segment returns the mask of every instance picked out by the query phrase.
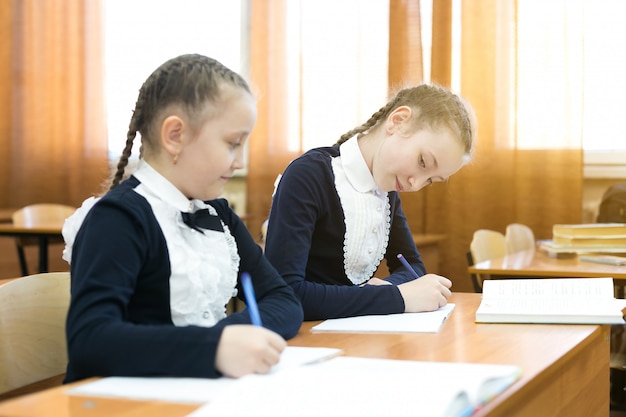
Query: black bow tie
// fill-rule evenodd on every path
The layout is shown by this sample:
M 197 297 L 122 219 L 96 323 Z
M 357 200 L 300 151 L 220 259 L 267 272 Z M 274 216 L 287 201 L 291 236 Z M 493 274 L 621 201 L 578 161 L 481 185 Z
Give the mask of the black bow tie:
M 195 212 L 191 213 L 186 212 L 182 212 L 182 218 L 185 224 L 194 229 L 203 233 L 202 229 L 212 230 L 222 232 L 224 231 L 219 217 L 217 216 L 211 215 L 208 209 L 200 209 Z

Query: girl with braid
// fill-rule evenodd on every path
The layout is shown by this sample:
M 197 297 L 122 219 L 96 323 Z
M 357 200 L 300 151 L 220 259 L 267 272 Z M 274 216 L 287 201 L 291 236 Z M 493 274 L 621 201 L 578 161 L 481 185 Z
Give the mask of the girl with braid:
M 69 360 L 66 383 L 94 376 L 124 376 L 237 377 L 251 373 L 267 373 L 278 361 L 288 339 L 298 332 L 304 315 L 299 300 L 266 259 L 242 222 L 223 199 L 217 199 L 234 171 L 243 167 L 243 146 L 256 122 L 256 103 L 249 87 L 242 77 L 213 59 L 198 55 L 183 55 L 165 62 L 149 76 L 141 88 L 130 123 L 126 145 L 107 193 L 99 198 L 91 198 L 67 221 L 63 231 L 67 246 L 63 256 L 71 265 L 71 299 L 66 328 Z M 247 309 L 227 315 L 226 306 L 232 296 L 244 299 L 240 278 L 243 271 L 250 273 L 263 326 L 253 325 Z M 128 179 L 122 180 L 137 132 L 141 136 L 140 164 Z
M 469 104 L 448 90 L 438 86 L 425 84 L 402 90 L 364 124 L 344 134 L 334 146 L 312 149 L 290 163 L 282 175 L 274 193 L 269 219 L 265 247 L 266 256 L 302 301 L 305 321 L 354 316 L 429 311 L 445 306 L 450 295 L 451 281 L 444 277 L 427 273 L 416 247 L 401 205 L 399 192 L 415 192 L 428 185 L 445 181 L 469 161 L 475 139 L 474 114 Z M 374 274 L 384 257 L 391 274 L 385 279 L 374 278 Z M 409 271 L 397 258 L 401 253 L 414 271 Z

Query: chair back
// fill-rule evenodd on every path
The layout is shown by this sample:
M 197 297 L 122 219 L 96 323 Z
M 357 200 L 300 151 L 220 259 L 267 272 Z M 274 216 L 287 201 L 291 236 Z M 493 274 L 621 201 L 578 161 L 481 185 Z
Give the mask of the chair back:
M 65 322 L 70 300 L 70 272 L 55 272 L 32 275 L 15 279 L 0 286 L 0 394 L 21 388 L 39 381 L 66 373 L 67 359 L 65 332 Z
M 485 229 L 480 229 L 475 231 L 470 245 L 470 249 L 474 263 L 476 263 L 495 258 L 506 256 L 506 246 L 505 237 L 501 232 Z
M 511 253 L 518 252 L 535 248 L 536 243 L 534 234 L 531 228 L 523 224 L 513 223 L 507 226 L 505 234 L 506 248 L 507 253 Z
M 68 205 L 58 204 L 43 203 L 39 204 L 34 204 L 23 207 L 12 214 L 12 220 L 15 225 L 31 227 L 55 225 L 59 225 L 62 226 L 66 218 L 70 217 L 76 210 L 76 208 Z
M 505 256 L 506 254 L 506 247 L 505 236 L 501 232 L 485 229 L 480 229 L 474 232 L 472 240 L 470 244 L 470 250 L 467 256 L 469 266 L 487 260 Z M 482 292 L 482 282 L 490 277 L 482 274 L 472 274 L 471 278 L 474 286 L 475 292 Z

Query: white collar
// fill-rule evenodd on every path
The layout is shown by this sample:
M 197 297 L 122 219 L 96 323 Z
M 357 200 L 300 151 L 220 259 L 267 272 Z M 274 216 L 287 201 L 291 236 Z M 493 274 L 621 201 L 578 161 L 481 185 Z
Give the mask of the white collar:
M 195 199 L 190 200 L 177 188 L 167 179 L 152 167 L 145 160 L 141 159 L 136 170 L 133 174 L 142 184 L 145 187 L 153 194 L 163 201 L 168 203 L 179 211 L 184 212 L 193 212 L 199 208 L 206 208 L 207 206 L 203 201 Z
M 341 159 L 341 163 L 345 174 L 348 180 L 354 189 L 360 192 L 374 192 L 378 190 L 378 188 L 363 156 L 359 147 L 357 138 L 351 138 L 339 146 Z

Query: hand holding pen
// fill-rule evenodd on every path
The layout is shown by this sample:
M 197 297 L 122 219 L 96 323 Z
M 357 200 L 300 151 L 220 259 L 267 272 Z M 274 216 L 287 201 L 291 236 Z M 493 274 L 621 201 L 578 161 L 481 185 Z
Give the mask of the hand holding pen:
M 450 280 L 444 277 L 434 274 L 427 274 L 420 277 L 404 257 L 401 253 L 396 256 L 403 265 L 411 274 L 415 279 L 397 286 L 405 302 L 405 312 L 411 312 L 432 311 L 444 306 L 447 304 L 447 300 L 451 294 L 450 288 L 452 284 Z
M 216 369 L 225 376 L 232 377 L 239 377 L 252 373 L 266 373 L 270 371 L 273 365 L 277 364 L 283 351 L 287 345 L 285 340 L 280 335 L 262 326 L 260 314 L 251 278 L 248 273 L 241 273 L 241 283 L 252 325 L 228 325 L 223 328 L 215 358 Z M 245 312 L 233 314 L 246 314 Z

